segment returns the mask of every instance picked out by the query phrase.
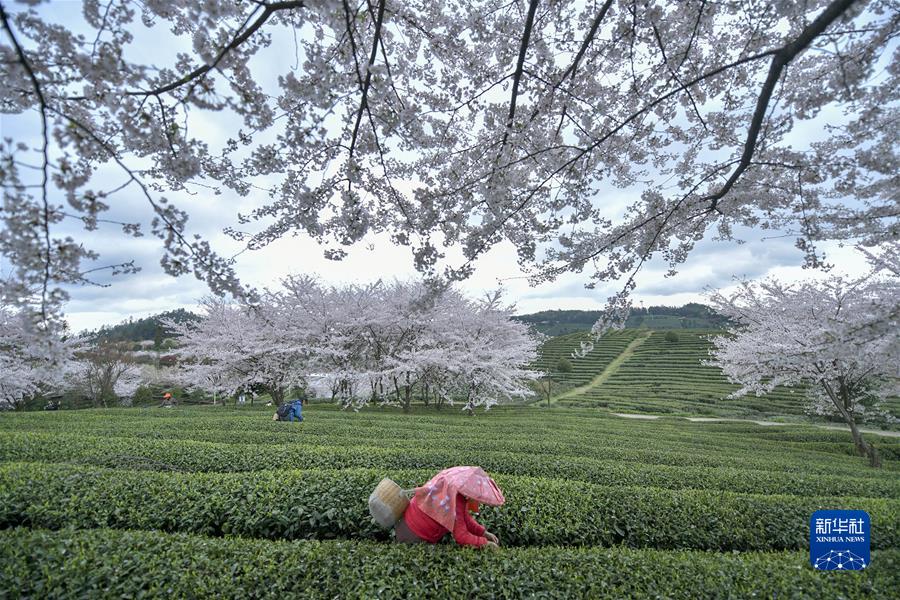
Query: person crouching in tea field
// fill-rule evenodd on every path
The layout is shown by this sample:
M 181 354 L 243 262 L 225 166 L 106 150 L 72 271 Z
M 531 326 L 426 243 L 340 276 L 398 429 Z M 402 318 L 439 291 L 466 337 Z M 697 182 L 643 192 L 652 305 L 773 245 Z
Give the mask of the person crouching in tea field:
M 299 398 L 290 402 L 287 402 L 278 407 L 278 408 L 273 416 L 273 421 L 289 421 L 293 423 L 296 419 L 297 422 L 303 422 L 302 407 L 302 402 Z
M 443 470 L 421 487 L 415 489 L 412 499 L 395 527 L 396 540 L 405 543 L 438 543 L 449 531 L 459 545 L 493 549 L 499 548 L 499 539 L 471 516 L 469 510 L 477 510 L 480 503 L 496 506 L 504 505 L 505 499 L 497 484 L 479 467 L 460 466 Z

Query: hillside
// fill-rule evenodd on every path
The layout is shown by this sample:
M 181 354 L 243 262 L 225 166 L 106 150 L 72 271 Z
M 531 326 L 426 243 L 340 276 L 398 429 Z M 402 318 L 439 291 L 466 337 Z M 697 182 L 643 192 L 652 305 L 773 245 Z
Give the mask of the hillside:
M 630 315 L 625 324 L 625 329 L 651 329 L 656 330 L 679 329 L 722 329 L 729 324 L 728 319 L 715 312 L 708 306 L 697 303 L 690 303 L 680 307 L 656 306 L 632 309 Z M 534 313 L 516 316 L 515 319 L 528 324 L 539 333 L 552 336 L 557 336 L 582 331 L 589 331 L 593 325 L 602 315 L 602 311 L 568 310 L 548 310 Z
M 627 329 L 643 328 L 656 330 L 677 329 L 720 329 L 728 325 L 728 320 L 702 304 L 690 303 L 680 307 L 655 306 L 633 309 L 625 325 Z M 87 338 L 117 341 L 150 341 L 166 334 L 160 327 L 161 319 L 172 319 L 178 322 L 199 320 L 199 316 L 185 309 L 178 309 L 139 319 L 129 319 L 115 325 L 106 325 L 97 330 L 82 333 Z M 512 317 L 517 320 L 531 325 L 534 330 L 545 335 L 556 336 L 581 331 L 589 331 L 593 325 L 602 315 L 602 311 L 568 310 L 549 310 Z
M 571 374 L 560 374 L 555 377 L 556 391 L 552 402 L 565 406 L 603 408 L 617 412 L 752 418 L 788 417 L 796 420 L 806 418 L 804 393 L 801 388 L 779 388 L 764 397 L 749 396 L 733 399 L 727 397 L 739 388 L 727 380 L 720 369 L 702 364 L 709 356 L 711 330 L 685 330 L 674 332 L 678 340 L 670 341 L 665 337 L 673 331 L 649 331 L 637 329 L 627 329 L 609 333 L 595 343 L 595 349 L 584 358 L 570 358 L 572 351 L 591 338 L 588 332 L 580 332 L 552 338 L 545 342 L 537 367 L 545 371 L 555 371 L 560 357 L 568 357 L 573 367 Z M 900 416 L 900 399 L 888 404 L 891 415 Z M 616 360 L 628 345 L 628 355 Z M 876 417 L 870 423 L 883 424 Z
M 178 323 L 199 320 L 199 316 L 189 311 L 180 308 L 136 320 L 130 319 L 116 325 L 107 325 L 95 331 L 84 332 L 82 336 L 90 339 L 112 341 L 156 341 L 166 337 L 166 332 L 160 323 L 163 319 L 171 319 Z

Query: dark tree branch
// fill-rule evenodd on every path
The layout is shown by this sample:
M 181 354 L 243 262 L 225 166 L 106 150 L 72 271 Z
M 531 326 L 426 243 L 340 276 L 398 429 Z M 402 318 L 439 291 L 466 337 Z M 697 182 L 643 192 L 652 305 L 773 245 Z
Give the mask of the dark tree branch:
M 156 96 L 159 105 L 164 131 L 165 138 L 174 158 L 177 158 L 177 153 L 172 142 L 170 128 L 166 114 L 166 108 L 160 96 Z
M 107 3 L 100 27 L 98 31 L 92 46 L 91 57 L 93 61 L 96 53 L 96 49 L 102 35 L 106 27 L 107 22 L 110 10 L 115 0 L 109 0 Z
M 240 32 L 225 46 L 220 50 L 215 58 L 211 63 L 205 64 L 184 75 L 178 79 L 162 86 L 149 90 L 133 90 L 121 92 L 126 96 L 157 96 L 174 90 L 188 83 L 193 83 L 187 95 L 188 96 L 194 85 L 208 73 L 216 68 L 226 55 L 237 48 L 246 41 L 264 25 L 273 14 L 281 11 L 306 7 L 306 0 L 286 0 L 277 2 L 255 2 L 256 6 L 238 30 Z M 76 101 L 82 101 L 88 99 L 84 96 L 68 96 L 65 100 Z M 262 14 L 247 27 L 254 15 L 264 6 Z
M 179 226 L 171 221 L 160 204 L 154 200 L 145 183 L 139 179 L 135 172 L 126 165 L 120 157 L 115 149 L 96 135 L 93 130 L 69 115 L 48 107 L 49 111 L 53 112 L 87 135 L 92 140 L 125 172 L 130 182 L 134 182 L 139 188 L 142 194 L 154 210 L 155 213 L 165 225 L 167 230 L 178 240 L 180 246 L 192 257 L 207 268 L 210 274 L 221 277 L 227 274 L 218 269 L 213 259 L 216 255 L 208 259 L 199 256 L 195 245 L 185 238 Z
M 697 18 L 692 31 L 691 36 L 679 63 L 675 70 L 679 70 L 689 56 L 691 50 L 697 34 L 699 30 L 699 27 L 706 4 L 706 0 L 702 0 L 697 14 Z
M 773 55 L 779 50 L 774 49 L 744 57 L 706 72 L 658 97 L 633 113 L 585 147 L 579 148 L 577 154 L 557 168 L 545 181 L 545 182 L 572 166 L 577 161 L 597 148 L 628 125 L 650 111 L 663 102 L 675 96 L 690 87 L 705 80 L 716 76 L 732 68 Z M 488 175 L 483 174 L 455 189 L 460 190 L 469 185 L 473 185 L 482 179 L 489 179 L 493 172 Z M 529 197 L 530 197 L 544 184 L 540 184 Z M 504 164 L 498 168 L 502 169 L 509 165 Z M 544 151 L 534 152 L 535 156 Z M 555 149 L 559 146 L 555 146 L 550 149 Z
M 213 62 L 199 67 L 178 80 L 149 92 L 132 92 L 128 95 L 152 94 L 156 95 L 171 91 L 189 82 L 203 77 L 210 71 L 216 68 L 222 59 L 230 52 L 238 47 L 250 38 L 255 32 L 261 28 L 272 15 L 279 11 L 297 8 L 306 8 L 305 0 L 291 0 L 259 5 L 248 17 L 241 29 L 245 27 L 247 23 L 261 6 L 265 6 L 262 14 L 247 28 L 224 47 L 220 51 Z
M 371 85 L 372 69 L 375 63 L 378 51 L 385 8 L 385 0 L 379 2 L 378 12 L 376 18 L 373 41 L 365 78 L 361 91 L 361 99 L 352 134 L 349 150 L 349 159 L 352 161 L 354 150 L 363 113 L 368 109 L 368 93 Z
M 740 162 L 725 184 L 715 193 L 704 197 L 703 201 L 711 201 L 709 211 L 718 211 L 717 204 L 732 188 L 751 162 L 755 151 L 758 138 L 774 90 L 788 64 L 798 55 L 818 36 L 851 7 L 856 0 L 835 0 L 790 43 L 778 50 L 773 57 L 767 77 L 761 89 L 748 132 Z
M 568 77 L 574 78 L 579 64 L 587 50 L 595 38 L 600 25 L 611 7 L 613 0 L 607 0 L 595 18 L 588 33 L 583 41 L 581 46 L 572 63 L 563 74 L 557 84 L 553 86 L 553 91 Z
M 614 0 L 607 0 L 595 18 L 588 32 L 571 64 L 555 83 L 551 85 L 550 96 L 552 97 L 556 90 L 560 87 L 567 77 L 574 79 L 579 63 L 595 38 L 600 25 L 605 17 Z M 567 103 L 563 108 L 559 124 L 556 130 L 557 136 L 567 115 Z M 539 113 L 539 109 L 535 108 L 530 118 L 533 121 Z
M 48 107 L 41 85 L 24 50 L 13 31 L 9 18 L 2 4 L 0 4 L 0 20 L 15 50 L 19 62 L 26 72 L 30 80 L 39 104 L 39 110 L 41 118 L 42 138 L 42 170 L 41 193 L 43 208 L 42 223 L 45 251 L 41 289 L 41 318 L 45 323 L 48 319 L 48 290 L 51 277 L 50 271 L 52 259 L 52 255 L 50 235 L 50 212 L 47 184 L 49 177 L 49 131 L 47 115 Z
M 655 40 L 662 56 L 663 62 L 670 74 L 670 80 L 673 79 L 681 85 L 683 85 L 681 79 L 678 75 L 677 68 L 673 68 L 670 64 L 661 35 L 655 23 L 651 21 L 651 25 Z M 708 133 L 708 128 L 706 123 L 701 114 L 693 96 L 693 95 L 688 87 L 685 91 L 695 113 L 703 127 Z
M 521 41 L 519 53 L 516 68 L 513 75 L 513 82 L 507 120 L 506 127 L 498 154 L 498 159 L 501 154 L 507 142 L 509 133 L 513 126 L 515 116 L 519 87 L 523 72 L 524 63 L 533 27 L 534 19 L 539 0 L 531 0 Z
M 345 23 L 349 40 L 350 40 L 352 56 L 354 61 L 356 75 L 359 88 L 361 90 L 363 86 L 363 82 L 359 63 L 357 57 L 357 48 L 353 32 L 355 28 L 353 24 L 355 19 L 356 13 L 351 17 L 349 4 L 348 4 L 347 0 L 343 0 L 342 4 L 344 9 Z

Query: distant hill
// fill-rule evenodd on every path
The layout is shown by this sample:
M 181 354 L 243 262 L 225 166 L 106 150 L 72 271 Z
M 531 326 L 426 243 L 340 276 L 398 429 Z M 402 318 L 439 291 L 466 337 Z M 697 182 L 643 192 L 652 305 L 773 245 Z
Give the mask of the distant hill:
M 630 329 L 644 328 L 657 330 L 674 329 L 723 329 L 729 325 L 729 319 L 717 313 L 708 306 L 698 303 L 689 303 L 681 307 L 653 306 L 646 308 L 634 308 L 624 326 Z M 537 331 L 546 335 L 554 336 L 590 330 L 592 326 L 602 315 L 602 311 L 566 310 L 550 310 L 513 317 L 530 325 Z
M 704 304 L 690 303 L 680 307 L 654 306 L 647 308 L 636 308 L 632 310 L 625 327 L 631 329 L 722 329 L 728 325 L 728 320 Z M 126 341 L 136 342 L 168 338 L 168 333 L 160 329 L 159 322 L 163 319 L 172 319 L 177 322 L 196 321 L 201 317 L 184 309 L 178 309 L 139 319 L 129 319 L 116 325 L 106 326 L 94 331 L 85 332 L 82 336 L 92 340 Z M 568 310 L 549 310 L 513 317 L 530 325 L 537 331 L 546 335 L 553 336 L 589 330 L 602 315 L 602 311 Z
M 171 319 L 179 323 L 190 321 L 196 321 L 201 318 L 197 315 L 184 309 L 177 309 L 140 319 L 129 319 L 119 324 L 112 326 L 103 326 L 98 330 L 86 332 L 81 336 L 93 340 L 118 341 L 156 341 L 160 342 L 170 334 L 161 326 L 160 321 L 164 319 Z

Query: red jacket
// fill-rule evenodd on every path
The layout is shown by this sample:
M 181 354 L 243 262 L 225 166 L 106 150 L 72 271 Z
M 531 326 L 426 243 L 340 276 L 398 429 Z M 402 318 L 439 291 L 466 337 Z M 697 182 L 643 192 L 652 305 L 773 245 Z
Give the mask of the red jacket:
M 466 499 L 459 493 L 456 499 L 456 516 L 452 533 L 455 540 L 458 544 L 479 547 L 485 544 L 488 540 L 484 537 L 485 527 L 476 522 L 470 515 L 466 507 Z M 406 524 L 414 534 L 429 543 L 437 543 L 449 530 L 426 514 L 417 507 L 415 499 L 413 499 L 406 509 L 403 517 Z

